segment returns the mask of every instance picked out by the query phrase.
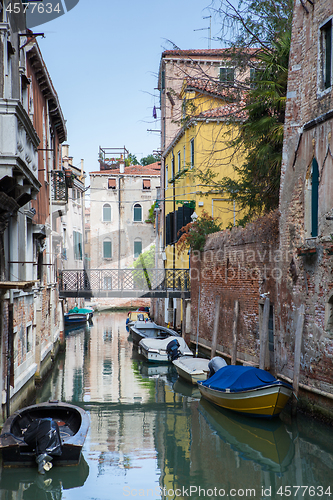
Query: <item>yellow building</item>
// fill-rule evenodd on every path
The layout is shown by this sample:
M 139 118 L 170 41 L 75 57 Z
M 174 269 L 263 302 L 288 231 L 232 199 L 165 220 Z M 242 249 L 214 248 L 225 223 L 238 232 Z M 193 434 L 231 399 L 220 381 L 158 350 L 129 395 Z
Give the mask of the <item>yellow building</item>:
M 242 107 L 243 103 L 231 99 L 229 95 L 215 82 L 208 80 L 186 78 L 182 90 L 183 108 L 182 127 L 163 154 L 165 173 L 165 234 L 166 268 L 189 268 L 189 256 L 187 252 L 178 254 L 175 244 L 180 236 L 179 229 L 192 221 L 191 217 L 194 211 L 199 218 L 205 212 L 219 222 L 223 228 L 235 224 L 239 214 L 235 203 L 226 196 L 214 190 L 214 183 L 227 176 L 232 178 L 235 174 L 233 165 L 238 164 L 242 161 L 241 155 L 235 153 L 234 149 L 228 146 L 228 141 L 238 132 L 237 122 L 245 117 Z M 200 180 L 200 173 L 207 176 L 211 171 L 215 176 L 209 185 Z

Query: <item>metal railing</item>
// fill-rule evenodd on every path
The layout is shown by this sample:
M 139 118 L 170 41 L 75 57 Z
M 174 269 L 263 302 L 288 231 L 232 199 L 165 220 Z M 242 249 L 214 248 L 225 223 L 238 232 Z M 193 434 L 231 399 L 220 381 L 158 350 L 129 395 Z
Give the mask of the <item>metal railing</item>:
M 86 270 L 63 270 L 59 272 L 59 292 L 61 297 L 89 297 L 93 296 L 106 297 L 137 297 L 141 296 L 148 297 L 188 296 L 190 292 L 190 271 L 187 269 L 88 269 Z

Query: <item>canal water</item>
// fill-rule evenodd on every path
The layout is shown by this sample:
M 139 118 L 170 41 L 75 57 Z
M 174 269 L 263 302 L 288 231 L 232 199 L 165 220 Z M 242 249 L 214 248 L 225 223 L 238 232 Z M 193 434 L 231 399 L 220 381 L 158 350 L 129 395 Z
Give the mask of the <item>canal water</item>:
M 137 498 L 170 500 L 175 499 L 230 498 L 283 499 L 287 497 L 300 499 L 319 498 L 333 499 L 333 430 L 301 415 L 292 420 L 287 410 L 281 417 L 270 421 L 245 418 L 220 410 L 200 399 L 199 390 L 178 379 L 173 367 L 168 365 L 148 365 L 142 360 L 133 346 L 125 325 L 126 313 L 96 313 L 92 326 L 79 328 L 66 333 L 66 352 L 58 357 L 54 371 L 38 396 L 38 402 L 56 399 L 82 406 L 89 414 L 91 423 L 80 465 L 76 467 L 55 467 L 43 477 L 34 469 L 1 469 L 0 499 L 13 500 L 29 499 L 38 500 L 116 500 Z

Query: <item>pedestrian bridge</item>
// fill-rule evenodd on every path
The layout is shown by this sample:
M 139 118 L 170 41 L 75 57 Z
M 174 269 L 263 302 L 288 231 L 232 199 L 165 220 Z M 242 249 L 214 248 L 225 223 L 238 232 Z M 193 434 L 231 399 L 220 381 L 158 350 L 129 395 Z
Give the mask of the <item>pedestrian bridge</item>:
M 168 298 L 190 298 L 190 269 L 131 269 L 92 269 L 70 270 L 63 270 L 59 272 L 59 294 L 61 298 L 78 297 L 86 298 L 99 297 L 120 297 Z

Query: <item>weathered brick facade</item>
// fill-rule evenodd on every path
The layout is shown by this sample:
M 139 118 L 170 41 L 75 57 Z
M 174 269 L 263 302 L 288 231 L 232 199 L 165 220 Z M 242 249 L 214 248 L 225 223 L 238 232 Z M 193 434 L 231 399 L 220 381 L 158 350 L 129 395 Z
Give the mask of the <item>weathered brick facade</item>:
M 325 0 L 312 5 L 306 3 L 307 10 L 296 0 L 294 8 L 291 50 L 289 65 L 288 87 L 280 199 L 280 248 L 284 257 L 280 264 L 282 279 L 277 288 L 279 299 L 276 310 L 276 344 L 278 371 L 292 378 L 294 362 L 296 311 L 302 303 L 305 307 L 305 316 L 302 340 L 300 372 L 300 384 L 315 390 L 316 394 L 328 398 L 333 397 L 333 327 L 332 322 L 333 288 L 332 270 L 333 198 L 332 117 L 333 105 L 332 67 L 327 68 L 327 58 L 332 52 L 332 28 L 333 6 L 331 1 Z M 330 47 L 328 45 L 326 33 L 330 33 Z M 307 390 L 307 397 L 312 393 Z
M 236 228 L 208 236 L 204 251 L 191 257 L 191 311 L 192 325 L 190 338 L 192 343 L 196 343 L 198 312 L 199 286 L 200 288 L 199 334 L 199 343 L 204 346 L 211 346 L 215 312 L 215 296 L 221 296 L 217 344 L 217 349 L 227 357 L 231 358 L 233 340 L 232 333 L 234 310 L 234 301 L 239 300 L 239 316 L 237 330 L 238 334 L 237 343 L 237 359 L 242 362 L 259 364 L 259 340 L 260 312 L 265 296 L 269 297 L 271 305 L 275 306 L 277 300 L 276 295 L 276 280 L 279 276 L 278 263 L 281 257 L 278 247 L 278 226 L 279 222 L 278 213 L 276 212 L 244 228 Z M 274 363 L 274 356 L 272 356 L 272 366 Z

